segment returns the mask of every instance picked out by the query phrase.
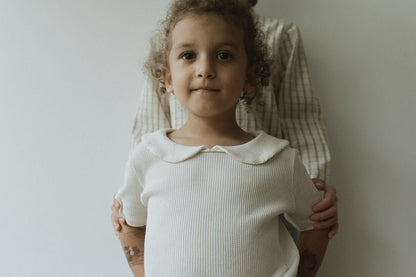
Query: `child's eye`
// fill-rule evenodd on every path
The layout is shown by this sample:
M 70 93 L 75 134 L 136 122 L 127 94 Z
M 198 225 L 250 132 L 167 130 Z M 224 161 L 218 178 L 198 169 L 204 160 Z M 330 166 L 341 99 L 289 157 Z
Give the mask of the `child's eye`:
M 191 60 L 195 58 L 195 54 L 191 52 L 184 52 L 186 53 L 182 53 L 180 57 L 181 59 L 186 60 Z
M 220 60 L 228 60 L 232 58 L 232 54 L 228 52 L 220 52 L 217 54 L 217 58 Z

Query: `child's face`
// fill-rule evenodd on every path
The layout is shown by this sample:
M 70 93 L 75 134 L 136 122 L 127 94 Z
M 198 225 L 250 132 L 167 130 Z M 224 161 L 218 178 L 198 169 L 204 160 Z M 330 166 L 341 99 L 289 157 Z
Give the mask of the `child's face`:
M 247 81 L 247 56 L 244 44 L 242 31 L 219 16 L 213 15 L 188 15 L 178 22 L 171 32 L 170 41 L 170 51 L 168 56 L 169 68 L 164 68 L 164 78 L 167 91 L 173 93 L 190 114 L 201 116 L 209 116 L 234 115 L 237 102 L 243 90 L 249 91 L 253 90 L 252 82 Z

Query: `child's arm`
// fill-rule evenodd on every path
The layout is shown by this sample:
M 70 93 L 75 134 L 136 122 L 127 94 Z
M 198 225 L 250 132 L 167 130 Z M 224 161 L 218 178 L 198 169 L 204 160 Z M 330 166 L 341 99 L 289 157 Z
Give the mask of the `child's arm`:
M 145 238 L 146 226 L 138 227 L 132 227 L 126 224 L 122 224 L 122 229 L 119 234 L 119 238 L 124 252 L 127 260 L 132 271 L 135 277 L 145 277 L 144 268 L 144 246 Z
M 300 261 L 299 263 L 297 277 L 313 277 L 317 272 L 323 260 L 326 250 L 328 243 L 328 229 L 324 230 L 313 230 L 301 232 L 298 243 L 298 247 L 300 255 Z

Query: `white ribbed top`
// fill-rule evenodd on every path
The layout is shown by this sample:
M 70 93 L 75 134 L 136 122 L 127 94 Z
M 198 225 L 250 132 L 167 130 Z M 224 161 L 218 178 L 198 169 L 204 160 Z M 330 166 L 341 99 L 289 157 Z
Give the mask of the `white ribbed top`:
M 253 133 L 256 137 L 248 143 L 235 146 L 216 146 L 210 149 L 205 146 L 185 146 L 174 143 L 165 134 L 171 129 L 164 129 L 143 136 L 142 142 L 135 148 L 127 164 L 124 184 L 115 197 L 122 203 L 121 215 L 125 217 L 129 225 L 136 226 L 147 225 L 145 244 L 145 277 L 256 277 L 295 276 L 299 258 L 296 246 L 278 216 L 283 213 L 290 222 L 300 230 L 312 229 L 312 223 L 309 219 L 312 205 L 320 200 L 321 196 L 312 183 L 295 150 L 288 147 L 287 141 L 274 138 L 261 131 Z

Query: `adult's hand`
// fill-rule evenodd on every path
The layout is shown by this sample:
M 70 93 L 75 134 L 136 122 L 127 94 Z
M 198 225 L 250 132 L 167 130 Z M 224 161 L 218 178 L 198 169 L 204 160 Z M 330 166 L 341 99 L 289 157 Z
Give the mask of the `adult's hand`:
M 121 230 L 123 224 L 127 224 L 126 223 L 125 219 L 120 216 L 119 211 L 119 210 L 121 206 L 120 202 L 119 202 L 113 197 L 112 213 L 111 216 L 112 223 L 116 236 L 119 237 L 119 233 Z
M 311 221 L 315 221 L 314 228 L 317 229 L 329 229 L 328 238 L 331 239 L 335 236 L 339 228 L 338 219 L 337 202 L 338 198 L 337 197 L 335 188 L 332 186 L 319 179 L 316 178 L 312 180 L 318 190 L 324 191 L 324 196 L 322 200 L 314 205 L 312 209 L 314 213 L 311 217 Z

